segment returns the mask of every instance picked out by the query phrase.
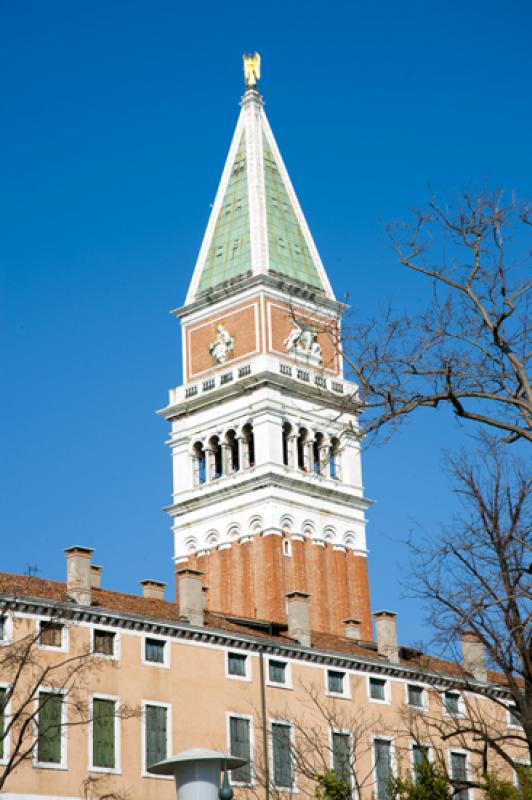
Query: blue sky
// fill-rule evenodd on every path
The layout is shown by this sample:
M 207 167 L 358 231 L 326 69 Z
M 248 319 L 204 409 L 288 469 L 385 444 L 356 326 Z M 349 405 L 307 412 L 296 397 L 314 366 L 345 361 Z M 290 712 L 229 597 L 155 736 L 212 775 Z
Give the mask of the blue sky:
M 384 233 L 384 223 L 405 218 L 428 198 L 430 188 L 447 199 L 466 186 L 502 187 L 524 196 L 531 183 L 530 5 L 524 2 L 367 3 L 355 2 L 184 3 L 172 2 L 4 2 L 0 2 L 0 79 L 3 119 L 0 129 L 0 276 L 2 359 L 1 427 L 2 571 L 23 572 L 30 563 L 45 577 L 64 579 L 63 548 L 78 543 L 94 547 L 106 587 L 135 592 L 142 578 L 164 579 L 173 587 L 169 521 L 161 509 L 170 499 L 171 476 L 166 424 L 153 413 L 165 404 L 168 388 L 181 382 L 179 329 L 168 311 L 183 302 L 236 119 L 242 90 L 241 53 L 259 49 L 263 60 L 262 90 L 269 118 L 337 295 L 347 292 L 358 316 L 376 313 L 390 301 L 405 309 L 423 302 L 425 287 L 399 269 Z M 418 604 L 401 596 L 408 555 L 400 541 L 411 532 L 435 531 L 454 509 L 440 449 L 467 444 L 466 432 L 444 413 L 425 412 L 387 444 L 364 454 L 366 493 L 377 501 L 368 518 L 373 607 L 398 610 L 401 641 L 410 643 L 429 638 Z

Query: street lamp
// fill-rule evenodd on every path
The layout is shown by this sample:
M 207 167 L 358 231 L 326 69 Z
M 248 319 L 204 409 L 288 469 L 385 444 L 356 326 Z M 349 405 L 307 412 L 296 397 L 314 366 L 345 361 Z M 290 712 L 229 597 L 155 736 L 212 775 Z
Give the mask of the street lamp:
M 219 752 L 200 748 L 194 748 L 182 752 L 148 767 L 147 771 L 152 774 L 174 776 L 179 800 L 231 800 L 233 792 L 229 782 L 228 771 L 245 765 L 248 761 Z M 220 787 L 221 770 L 224 770 L 224 786 Z

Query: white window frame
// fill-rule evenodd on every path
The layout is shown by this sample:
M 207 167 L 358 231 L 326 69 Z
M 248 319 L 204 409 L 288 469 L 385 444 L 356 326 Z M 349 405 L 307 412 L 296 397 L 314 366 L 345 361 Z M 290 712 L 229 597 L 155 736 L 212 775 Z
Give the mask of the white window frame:
M 330 667 L 326 667 L 324 671 L 325 683 L 325 688 L 326 694 L 330 697 L 351 700 L 351 688 L 350 673 L 345 669 Z M 329 690 L 329 685 L 328 678 L 329 672 L 335 672 L 343 674 L 343 692 L 336 692 Z
M 237 781 L 231 777 L 231 785 L 242 787 L 256 787 L 255 750 L 255 744 L 254 721 L 252 716 L 238 712 L 226 711 L 226 718 L 227 753 L 231 753 L 230 719 L 235 718 L 249 720 L 250 762 L 250 782 Z
M 466 772 L 466 779 L 469 783 L 472 773 L 471 766 L 470 753 L 466 750 L 460 748 L 452 747 L 448 749 L 448 769 L 449 781 L 452 787 L 453 782 L 452 767 L 452 753 L 465 756 Z M 475 790 L 471 787 L 466 787 L 468 791 L 468 800 L 471 800 L 473 796 L 472 792 Z
M 91 626 L 91 655 L 98 658 L 116 661 L 120 660 L 121 654 L 121 645 L 120 634 L 116 629 L 111 626 L 98 625 L 96 626 Z M 95 634 L 97 630 L 114 634 L 113 645 L 113 653 L 110 655 L 98 652 L 95 651 Z
M 90 704 L 91 718 L 89 728 L 88 745 L 89 743 L 88 771 L 107 774 L 122 774 L 121 761 L 121 721 L 119 717 L 116 713 L 116 709 L 120 702 L 120 698 L 117 696 L 96 692 L 90 694 L 89 698 Z M 107 767 L 95 766 L 93 763 L 93 700 L 113 700 L 115 704 L 114 728 L 115 744 L 115 767 Z
M 460 719 L 465 718 L 465 703 L 463 693 L 458 690 L 450 689 L 446 689 L 442 694 L 442 698 L 443 712 L 444 716 L 449 717 L 454 717 Z M 458 711 L 459 712 L 455 713 L 448 711 L 446 703 L 446 693 L 450 693 L 458 695 Z M 453 752 L 459 752 L 458 750 Z
M 13 640 L 13 616 L 12 612 L 6 610 L 4 611 L 0 611 L 0 616 L 4 618 L 5 622 L 4 627 L 4 636 L 0 640 L 0 646 L 11 644 Z
M 408 681 L 405 685 L 405 705 L 410 709 L 421 712 L 426 711 L 428 707 L 428 694 L 426 688 L 420 684 L 414 681 Z M 421 689 L 422 695 L 422 702 L 420 706 L 412 705 L 409 702 L 409 686 L 412 686 Z
M 3 740 L 4 755 L 0 759 L 0 765 L 4 765 L 8 762 L 11 752 L 11 731 L 9 731 Z M 9 719 L 11 711 L 12 698 L 10 698 L 7 703 L 4 710 L 4 728 Z M 10 687 L 9 683 L 0 682 L 0 690 L 5 690 L 9 691 Z
M 511 721 L 512 713 L 512 709 L 515 709 L 516 707 L 515 703 L 509 703 L 506 710 L 507 718 L 507 726 L 513 729 L 520 729 L 523 727 L 519 721 L 515 723 Z
M 384 705 L 391 705 L 391 692 L 390 681 L 388 678 L 384 678 L 379 675 L 367 675 L 367 693 L 369 702 Z M 384 699 L 373 698 L 371 695 L 371 680 L 373 679 L 384 682 Z M 389 737 L 384 736 L 379 738 L 385 739 Z
M 417 746 L 421 747 L 426 748 L 427 752 L 427 759 L 429 763 L 433 763 L 433 749 L 430 745 L 423 742 L 412 741 L 409 749 L 410 755 L 410 761 L 412 774 L 413 778 L 415 773 L 414 748 Z
M 175 777 L 171 775 L 156 775 L 147 771 L 146 756 L 146 706 L 153 706 L 166 708 L 167 712 L 167 748 L 166 759 L 172 755 L 173 741 L 172 710 L 172 705 L 168 703 L 143 699 L 141 702 L 142 712 L 141 735 L 141 776 L 147 778 L 163 779 L 172 781 Z
M 251 656 L 249 652 L 242 652 L 233 648 L 225 650 L 225 677 L 229 679 L 241 681 L 251 682 L 252 678 Z M 245 665 L 246 673 L 244 676 L 231 674 L 229 671 L 229 657 L 230 653 L 245 657 Z
M 164 637 L 153 635 L 146 635 L 141 638 L 141 662 L 144 666 L 167 669 L 171 667 L 171 659 L 170 652 L 171 648 L 170 641 Z M 149 639 L 164 643 L 164 657 L 163 662 L 157 662 L 146 659 L 146 646 L 148 638 Z
M 338 734 L 347 735 L 349 739 L 350 767 L 353 767 L 352 772 L 350 769 L 349 780 L 349 784 L 351 788 L 353 788 L 354 757 L 353 742 L 353 735 L 351 730 L 334 727 L 329 727 L 328 735 L 329 739 L 330 765 L 330 769 L 333 770 L 334 768 L 333 734 Z
M 36 618 L 36 644 L 37 648 L 43 651 L 59 653 L 67 653 L 69 648 L 69 640 L 67 624 L 61 620 L 51 619 L 45 616 L 40 616 Z M 41 623 L 48 623 L 61 625 L 61 647 L 40 644 Z
M 295 751 L 295 727 L 292 721 L 284 719 L 269 718 L 268 723 L 269 741 L 270 745 L 269 749 L 270 771 L 272 785 L 277 792 L 295 793 L 299 793 L 298 782 L 298 777 L 292 751 Z M 284 787 L 275 785 L 274 780 L 274 752 L 272 726 L 275 724 L 285 725 L 290 727 L 291 756 L 292 762 L 293 783 L 291 787 Z
M 32 763 L 34 768 L 57 770 L 68 770 L 68 743 L 67 739 L 68 723 L 68 719 L 67 704 L 65 700 L 67 694 L 66 690 L 52 688 L 44 686 L 40 686 L 37 691 L 36 696 L 37 709 L 36 718 L 36 723 L 34 738 L 34 745 Z M 41 693 L 58 695 L 63 698 L 61 706 L 61 724 L 60 735 L 61 759 L 59 763 L 40 762 L 38 759 L 38 742 L 39 718 L 38 707 Z M 57 650 L 57 648 L 47 648 L 45 649 Z
M 517 759 L 516 758 L 514 763 L 515 763 L 519 765 L 519 766 L 526 767 L 530 768 L 531 766 L 530 762 L 526 761 L 522 761 Z M 513 774 L 513 782 L 514 786 L 519 787 L 519 784 L 517 772 L 515 769 L 512 770 Z
M 270 687 L 284 689 L 293 689 L 292 680 L 292 674 L 291 663 L 289 660 L 279 657 L 272 656 L 267 658 L 267 666 L 266 685 Z M 270 661 L 282 663 L 285 665 L 285 683 L 280 683 L 275 681 L 271 681 L 269 675 L 269 669 Z
M 374 786 L 374 795 L 376 799 L 378 790 L 377 783 L 377 777 L 375 753 L 375 741 L 387 741 L 391 743 L 390 752 L 390 767 L 392 776 L 397 777 L 397 766 L 395 744 L 394 738 L 386 735 L 374 734 L 373 733 L 371 741 L 371 754 L 372 772 L 374 776 L 373 784 Z

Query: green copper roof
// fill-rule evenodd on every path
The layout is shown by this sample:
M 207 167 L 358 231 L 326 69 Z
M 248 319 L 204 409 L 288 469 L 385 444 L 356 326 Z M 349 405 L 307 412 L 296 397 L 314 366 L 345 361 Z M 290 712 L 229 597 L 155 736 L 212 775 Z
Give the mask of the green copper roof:
M 247 273 L 251 268 L 250 228 L 246 160 L 245 134 L 243 134 L 239 146 L 206 258 L 197 292 L 202 293 L 226 281 L 234 279 Z
M 286 190 L 280 175 L 272 153 L 265 136 L 263 136 L 264 164 L 269 260 L 270 270 L 314 287 L 322 288 L 322 283 Z

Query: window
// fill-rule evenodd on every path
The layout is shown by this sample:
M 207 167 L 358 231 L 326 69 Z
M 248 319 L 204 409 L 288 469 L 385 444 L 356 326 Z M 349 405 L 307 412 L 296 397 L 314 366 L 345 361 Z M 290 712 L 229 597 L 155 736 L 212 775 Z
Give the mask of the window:
M 6 641 L 7 637 L 7 619 L 4 615 L 0 615 L 0 642 Z
M 94 636 L 94 644 L 93 648 L 95 653 L 102 655 L 113 657 L 115 653 L 115 641 L 116 635 L 114 632 L 105 630 L 95 629 L 93 634 Z
M 41 646 L 57 648 L 62 648 L 62 639 L 64 626 L 59 623 L 48 621 L 40 621 L 39 645 Z
M 412 747 L 412 755 L 413 765 L 414 779 L 417 783 L 417 774 L 420 766 L 425 763 L 429 761 L 429 747 L 415 743 Z
M 424 702 L 423 691 L 422 687 L 416 685 L 408 684 L 407 689 L 408 701 L 408 705 L 417 708 L 424 708 Z
M 336 694 L 344 694 L 345 689 L 344 686 L 345 677 L 345 673 L 337 671 L 331 670 L 327 670 L 327 686 L 328 692 Z
M 233 756 L 245 759 L 248 763 L 237 769 L 231 771 L 231 777 L 233 781 L 248 784 L 251 782 L 251 755 L 250 732 L 250 720 L 247 718 L 231 716 L 229 720 L 230 752 Z
M 168 706 L 147 704 L 145 706 L 145 766 L 148 767 L 168 757 Z
M 350 736 L 348 733 L 332 731 L 332 767 L 338 777 L 351 785 L 351 779 Z
M 376 787 L 377 791 L 376 796 L 376 800 L 389 800 L 389 783 L 392 776 L 391 761 L 391 741 L 383 739 L 374 739 L 374 758 Z
M 282 547 L 283 555 L 287 557 L 291 557 L 292 555 L 291 543 L 289 539 L 284 539 L 283 542 Z
M 40 691 L 38 705 L 38 716 L 37 763 L 44 764 L 61 765 L 63 760 L 62 745 L 62 729 L 63 695 L 53 692 Z
M 6 758 L 8 754 L 7 751 L 5 732 L 6 709 L 7 701 L 7 689 L 4 687 L 0 687 L 0 762 Z
M 247 656 L 242 654 L 229 652 L 228 655 L 228 674 L 232 676 L 243 677 L 247 677 Z
M 165 651 L 166 645 L 165 641 L 157 639 L 146 638 L 145 643 L 145 661 L 154 663 L 163 664 L 165 663 Z
M 291 739 L 291 725 L 286 723 L 272 723 L 271 729 L 272 741 L 273 767 L 273 779 L 274 785 L 278 788 L 292 788 L 293 784 L 293 773 Z
M 455 792 L 453 795 L 453 800 L 468 800 L 469 796 L 469 790 L 462 784 L 467 783 L 467 758 L 465 754 L 461 753 L 451 752 L 451 780 L 455 788 Z
M 458 692 L 446 691 L 444 697 L 444 703 L 445 711 L 449 714 L 454 715 L 458 715 L 461 713 L 460 702 L 460 696 Z
M 110 769 L 115 769 L 117 765 L 116 740 L 116 700 L 100 698 L 93 698 L 92 746 L 92 766 L 97 768 Z
M 371 699 L 381 701 L 386 701 L 386 680 L 382 679 L 374 678 L 369 678 L 370 697 Z
M 286 683 L 286 669 L 287 665 L 285 662 L 274 660 L 269 660 L 268 666 L 269 682 L 285 685 Z
M 514 703 L 508 707 L 508 725 L 513 726 L 520 726 L 521 724 L 519 718 L 516 716 L 515 711 L 516 707 Z

